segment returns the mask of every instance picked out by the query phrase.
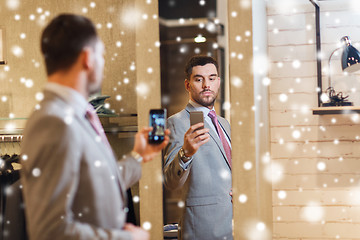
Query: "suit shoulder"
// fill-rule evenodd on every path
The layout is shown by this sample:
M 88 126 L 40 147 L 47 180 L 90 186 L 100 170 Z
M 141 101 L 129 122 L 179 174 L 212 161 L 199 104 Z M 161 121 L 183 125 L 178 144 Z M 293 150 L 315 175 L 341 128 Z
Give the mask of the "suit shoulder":
M 228 124 L 229 124 L 228 120 L 223 117 L 218 115 L 218 117 L 217 115 L 218 119 L 222 121 L 227 123 Z
M 179 112 L 173 115 L 168 118 L 168 121 L 174 122 L 188 118 L 189 118 L 189 113 L 184 109 Z
M 30 134 L 30 135 L 43 133 L 45 132 L 50 133 L 54 132 L 59 133 L 63 133 L 69 130 L 65 130 L 71 128 L 71 124 L 68 124 L 64 118 L 61 118 L 55 115 L 47 114 L 45 114 L 41 112 L 34 112 L 30 117 L 27 122 L 24 132 L 25 136 Z
M 167 126 L 171 131 L 171 136 L 173 136 L 177 135 L 182 138 L 184 134 L 189 128 L 190 127 L 189 114 L 184 108 L 183 110 L 175 114 L 168 118 L 167 122 Z
M 42 102 L 39 109 L 33 111 L 28 120 L 24 131 L 24 135 L 40 134 L 40 132 L 43 134 L 47 133 L 48 134 L 54 134 L 58 135 L 63 134 L 68 134 L 74 131 L 75 126 L 74 121 L 75 115 L 70 111 L 66 111 L 68 110 L 66 106 L 61 104 L 56 104 L 53 102 Z
M 230 123 L 227 121 L 228 120 L 220 116 L 218 116 L 218 118 L 219 122 L 230 130 L 231 128 Z

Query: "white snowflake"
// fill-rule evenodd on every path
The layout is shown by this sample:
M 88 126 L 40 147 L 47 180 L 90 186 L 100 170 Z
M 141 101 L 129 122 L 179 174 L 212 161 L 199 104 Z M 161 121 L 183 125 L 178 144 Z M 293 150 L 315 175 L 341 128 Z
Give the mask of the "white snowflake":
M 32 171 L 32 175 L 35 177 L 39 177 L 41 174 L 41 170 L 38 168 L 34 168 Z
M 320 203 L 313 201 L 311 202 L 309 202 L 306 206 L 301 209 L 301 216 L 304 220 L 312 223 L 315 222 L 320 222 L 323 218 L 325 214 L 325 212 L 323 208 Z
M 246 203 L 248 199 L 247 195 L 243 194 L 240 194 L 239 199 L 240 203 Z

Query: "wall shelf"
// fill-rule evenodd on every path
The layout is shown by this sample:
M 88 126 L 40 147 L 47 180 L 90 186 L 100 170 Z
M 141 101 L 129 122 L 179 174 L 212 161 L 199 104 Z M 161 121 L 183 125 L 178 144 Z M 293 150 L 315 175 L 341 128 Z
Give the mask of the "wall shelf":
M 133 133 L 137 133 L 138 129 L 138 126 L 111 126 L 109 127 L 104 127 L 105 134 L 106 133 L 112 133 L 112 134 L 128 132 L 131 133 L 131 132 Z
M 313 115 L 324 115 L 343 114 L 360 114 L 360 107 L 358 106 L 338 106 L 334 107 L 321 107 L 312 109 L 313 113 Z

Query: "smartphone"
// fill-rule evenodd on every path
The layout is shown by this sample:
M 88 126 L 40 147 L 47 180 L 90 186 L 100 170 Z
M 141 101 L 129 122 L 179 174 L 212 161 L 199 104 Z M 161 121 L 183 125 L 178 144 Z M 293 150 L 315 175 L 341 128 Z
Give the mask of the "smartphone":
M 149 134 L 148 140 L 150 144 L 159 144 L 163 142 L 165 137 L 166 121 L 166 116 L 167 114 L 166 109 L 151 109 L 149 113 L 149 126 L 154 128 L 153 129 Z
M 190 124 L 191 126 L 196 124 L 200 122 L 204 122 L 203 112 L 201 111 L 192 111 L 194 112 L 190 112 Z M 202 129 L 205 127 L 202 127 L 198 129 Z

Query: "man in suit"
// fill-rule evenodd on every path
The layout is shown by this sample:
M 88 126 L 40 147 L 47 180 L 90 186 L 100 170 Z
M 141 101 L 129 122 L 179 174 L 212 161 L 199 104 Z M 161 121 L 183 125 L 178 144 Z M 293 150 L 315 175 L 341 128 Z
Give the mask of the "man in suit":
M 103 53 L 104 45 L 97 35 L 95 27 L 90 20 L 82 16 L 67 14 L 62 14 L 53 19 L 45 29 L 41 38 L 41 49 L 44 56 L 48 79 L 44 92 L 44 98 L 37 109 L 32 114 L 27 123 L 22 144 L 22 163 L 21 178 L 23 189 L 28 236 L 30 240 L 53 239 L 111 239 L 115 240 L 126 239 L 149 239 L 149 235 L 145 230 L 125 222 L 127 210 L 126 205 L 126 190 L 141 178 L 141 162 L 150 161 L 167 143 L 170 137 L 166 136 L 164 143 L 160 145 L 149 145 L 147 141 L 147 135 L 152 128 L 145 128 L 136 134 L 133 151 L 117 162 L 94 110 L 87 102 L 89 95 L 98 92 L 101 86 L 104 63 Z
M 232 239 L 232 210 L 231 187 L 231 156 L 230 125 L 224 118 L 217 116 L 214 110 L 214 103 L 219 92 L 220 84 L 220 79 L 218 75 L 218 63 L 212 57 L 204 56 L 193 56 L 185 66 L 185 87 L 189 94 L 189 103 L 186 108 L 168 119 L 168 127 L 171 132 L 169 145 L 165 149 L 164 184 L 169 189 L 181 189 L 185 205 L 180 222 L 179 239 L 199 240 Z M 202 111 L 204 116 L 204 123 L 200 123 L 190 126 L 190 115 L 191 111 Z

